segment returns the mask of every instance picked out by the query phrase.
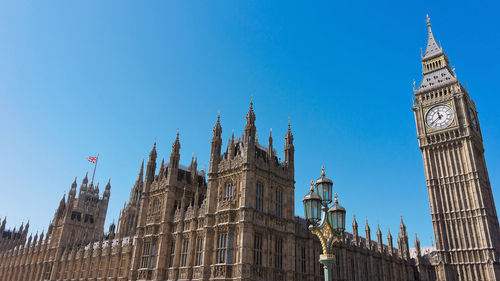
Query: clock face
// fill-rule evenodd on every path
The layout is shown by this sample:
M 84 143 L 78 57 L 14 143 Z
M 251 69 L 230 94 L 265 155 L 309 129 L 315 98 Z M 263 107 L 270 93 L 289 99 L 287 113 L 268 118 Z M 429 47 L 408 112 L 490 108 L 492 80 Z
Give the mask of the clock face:
M 434 107 L 427 113 L 426 120 L 427 125 L 431 128 L 435 130 L 440 130 L 445 128 L 449 126 L 452 122 L 454 118 L 454 114 L 452 109 L 449 107 L 445 105 L 439 105 L 435 107 Z
M 471 121 L 473 126 L 476 131 L 479 131 L 479 128 L 477 118 L 475 113 L 473 109 L 471 108 L 469 108 L 471 117 Z

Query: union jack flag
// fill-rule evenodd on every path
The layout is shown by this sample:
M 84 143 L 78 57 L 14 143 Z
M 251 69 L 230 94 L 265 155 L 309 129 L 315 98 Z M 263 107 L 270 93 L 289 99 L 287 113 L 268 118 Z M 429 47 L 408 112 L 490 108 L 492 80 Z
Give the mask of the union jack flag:
M 96 164 L 97 162 L 97 157 L 94 157 L 90 156 L 86 159 L 90 162 Z

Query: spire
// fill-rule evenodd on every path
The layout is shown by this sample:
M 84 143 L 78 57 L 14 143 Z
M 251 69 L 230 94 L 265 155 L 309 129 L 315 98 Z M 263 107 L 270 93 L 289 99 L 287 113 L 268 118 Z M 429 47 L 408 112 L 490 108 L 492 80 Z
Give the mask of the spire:
M 407 235 L 406 234 L 406 227 L 403 220 L 403 216 L 401 214 L 401 221 L 400 228 L 401 234 Z
M 85 185 L 86 186 L 88 182 L 88 171 L 87 171 L 85 176 L 83 180 L 82 181 L 82 185 Z
M 109 177 L 108 182 L 105 187 L 105 190 L 109 191 L 111 188 L 110 179 Z
M 254 126 L 255 118 L 256 120 L 255 114 L 253 108 L 253 101 L 250 102 L 250 107 L 248 112 L 246 116 L 247 124 L 249 126 Z
M 0 233 L 4 234 L 3 233 L 4 229 L 5 231 L 6 221 L 6 216 L 5 216 L 3 221 L 2 222 L 1 226 L 0 227 Z
M 62 215 L 64 211 L 66 206 L 65 201 L 65 194 L 64 194 L 61 200 L 58 208 L 56 212 L 56 217 L 55 219 L 61 216 L 62 216 Z
M 388 226 L 388 233 L 387 237 L 389 249 L 389 254 L 392 255 L 394 254 L 393 243 L 393 239 L 392 235 L 390 231 L 390 229 Z
M 140 169 L 138 176 L 138 177 L 137 181 L 140 182 L 144 181 L 143 180 L 144 172 L 144 158 L 143 158 Z
M 153 148 L 152 149 L 149 156 L 150 162 L 153 158 L 155 162 L 157 156 L 156 147 L 156 139 L 155 139 Z
M 221 150 L 222 140 L 221 136 L 222 132 L 222 128 L 220 122 L 220 114 L 218 114 L 216 123 L 213 130 L 213 136 L 211 142 L 211 150 L 209 168 L 209 173 L 213 173 L 218 171 L 218 164 L 220 160 L 221 154 Z
M 415 233 L 414 248 L 415 246 L 416 254 L 419 258 L 421 255 L 420 241 L 419 241 L 417 233 Z
M 220 137 L 222 133 L 222 128 L 220 122 L 220 114 L 218 114 L 217 119 L 217 121 L 214 127 L 213 132 L 213 138 Z
M 290 118 L 288 118 L 288 127 L 287 132 L 285 136 L 284 159 L 285 157 L 284 161 L 287 168 L 288 167 L 290 172 L 293 176 L 294 170 L 294 154 L 293 135 L 290 126 Z
M 366 239 L 366 243 L 368 248 L 370 249 L 371 247 L 371 231 L 368 223 L 368 219 L 366 219 L 365 233 L 366 237 L 365 237 Z
M 152 149 L 149 156 L 149 159 L 146 170 L 145 181 L 143 188 L 144 191 L 149 191 L 150 186 L 151 184 L 154 180 L 156 168 L 156 160 L 157 156 L 156 147 L 156 138 Z
M 378 223 L 377 228 L 377 244 L 379 252 L 383 252 L 383 248 L 382 233 L 380 229 L 380 225 Z
M 161 163 L 159 172 L 158 179 L 159 180 L 163 179 L 165 176 L 165 171 L 164 158 L 162 158 L 162 162 Z
M 76 180 L 77 182 L 77 178 L 76 175 L 73 183 L 72 183 L 68 196 L 68 203 L 70 198 L 74 198 L 76 195 L 76 189 L 77 185 Z
M 428 15 L 426 15 L 427 19 L 428 35 L 428 40 L 425 52 L 423 58 L 426 58 L 435 56 L 443 53 L 441 47 L 436 43 L 431 27 L 431 21 Z
M 285 145 L 287 146 L 292 145 L 293 147 L 293 135 L 291 131 L 290 118 L 288 118 L 288 125 L 287 132 L 285 138 L 286 143 Z
M 235 155 L 235 151 L 234 134 L 234 130 L 232 130 L 232 135 L 228 145 L 227 152 L 228 159 L 233 159 Z
M 268 155 L 267 155 L 269 159 L 272 159 L 273 155 L 274 157 L 273 146 L 272 129 L 271 127 L 268 141 Z
M 172 153 L 174 153 L 174 152 L 178 154 L 179 152 L 181 147 L 179 139 L 179 129 L 177 129 L 177 133 L 176 138 L 172 146 Z
M 357 223 L 355 215 L 353 213 L 353 221 L 352 225 L 353 233 L 353 242 L 356 246 L 357 245 L 359 244 L 358 229 L 358 223 Z
M 246 116 L 245 135 L 245 142 L 254 143 L 256 139 L 256 135 L 255 118 L 256 120 L 255 114 L 253 110 L 253 103 L 251 100 L 249 110 Z M 250 147 L 252 146 L 247 146 L 247 150 Z

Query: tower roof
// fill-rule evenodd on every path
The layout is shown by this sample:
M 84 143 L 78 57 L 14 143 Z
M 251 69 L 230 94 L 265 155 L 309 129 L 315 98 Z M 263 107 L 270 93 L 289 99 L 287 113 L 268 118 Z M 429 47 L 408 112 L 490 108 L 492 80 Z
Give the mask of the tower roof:
M 425 92 L 451 84 L 457 82 L 457 78 L 451 70 L 449 66 L 449 61 L 442 49 L 436 42 L 431 27 L 430 19 L 427 14 L 428 40 L 425 52 L 422 57 L 422 68 L 423 76 L 418 88 L 414 89 L 416 95 Z
M 431 21 L 428 15 L 426 15 L 427 19 L 428 33 L 428 40 L 425 52 L 423 58 L 427 58 L 435 56 L 443 53 L 442 48 L 437 44 L 432 31 L 431 26 Z

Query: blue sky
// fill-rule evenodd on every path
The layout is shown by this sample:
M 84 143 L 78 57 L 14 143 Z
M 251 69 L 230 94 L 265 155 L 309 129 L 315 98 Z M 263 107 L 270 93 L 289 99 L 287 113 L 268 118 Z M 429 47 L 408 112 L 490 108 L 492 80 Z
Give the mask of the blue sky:
M 232 130 L 238 135 L 242 134 L 251 94 L 254 101 L 259 139 L 265 144 L 271 127 L 275 145 L 281 157 L 288 116 L 295 136 L 296 158 L 295 212 L 302 216 L 302 198 L 307 191 L 309 180 L 318 178 L 323 164 L 348 212 L 348 230 L 355 210 L 362 231 L 367 217 L 374 233 L 379 221 L 385 237 L 388 225 L 396 235 L 402 212 L 412 239 L 417 231 L 424 245 L 431 245 L 432 228 L 421 154 L 418 148 L 412 106 L 412 79 L 421 80 L 420 48 L 424 48 L 427 40 L 426 13 L 431 16 L 435 36 L 442 44 L 462 83 L 466 84 L 479 110 L 487 161 L 495 199 L 500 202 L 500 161 L 498 93 L 500 34 L 498 15 L 499 3 L 415 1 L 318 2 L 294 1 L 46 1 L 0 1 L 0 216 L 7 215 L 9 228 L 29 219 L 34 232 L 46 229 L 62 196 L 77 175 L 79 182 L 92 167 L 84 158 L 101 153 L 96 176 L 102 187 L 110 176 L 112 187 L 107 224 L 117 218 L 135 180 L 142 158 L 147 157 L 156 136 L 159 156 L 168 158 L 176 129 L 180 127 L 181 164 L 188 165 L 194 152 L 201 168 L 208 163 L 212 129 L 220 108 L 225 147 Z

